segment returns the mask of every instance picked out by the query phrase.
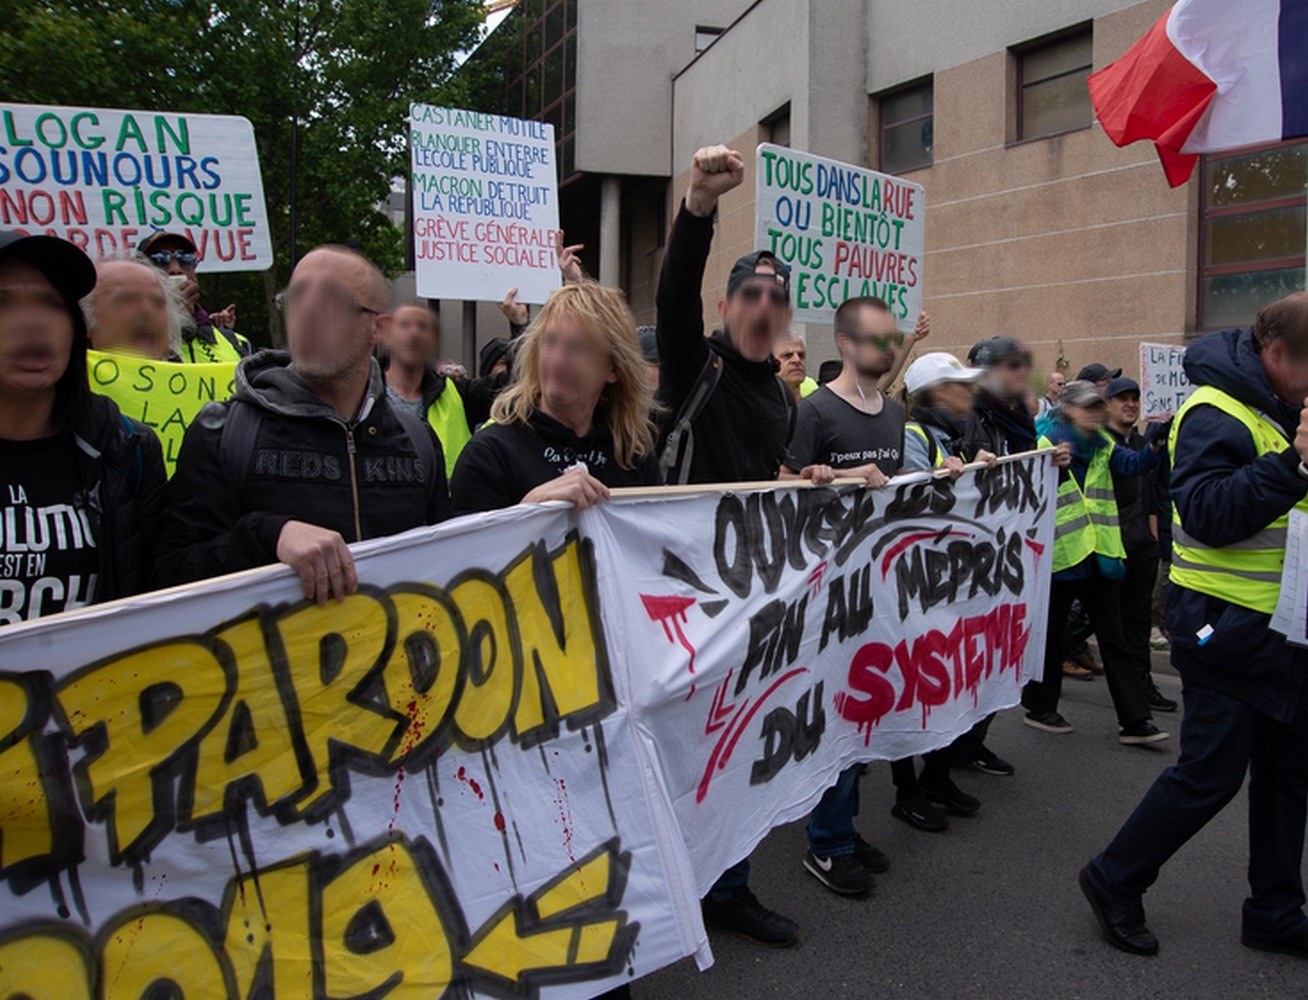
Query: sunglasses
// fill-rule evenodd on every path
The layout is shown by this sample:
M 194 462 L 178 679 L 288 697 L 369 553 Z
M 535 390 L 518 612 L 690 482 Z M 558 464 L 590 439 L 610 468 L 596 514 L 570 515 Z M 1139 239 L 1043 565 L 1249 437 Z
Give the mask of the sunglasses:
M 737 293 L 744 301 L 751 304 L 757 303 L 762 297 L 765 290 L 768 294 L 771 305 L 784 306 L 789 305 L 789 298 L 787 292 L 778 285 L 766 285 L 755 283 L 742 286 Z
M 159 251 L 150 253 L 147 258 L 158 267 L 166 268 L 171 261 L 176 261 L 183 269 L 192 269 L 197 265 L 198 255 L 193 252 L 175 250 L 173 251 Z
M 900 347 L 904 342 L 905 336 L 901 331 L 890 334 L 864 333 L 856 333 L 846 331 L 842 334 L 856 345 L 871 344 L 882 350 L 892 347 Z

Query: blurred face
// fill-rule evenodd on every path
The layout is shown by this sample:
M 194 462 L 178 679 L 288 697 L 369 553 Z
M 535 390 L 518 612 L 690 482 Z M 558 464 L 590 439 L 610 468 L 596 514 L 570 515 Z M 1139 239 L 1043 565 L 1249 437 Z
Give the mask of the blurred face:
M 1106 411 L 1108 423 L 1113 427 L 1126 429 L 1135 426 L 1140 416 L 1140 397 L 1138 392 L 1124 392 L 1106 401 Z
M 845 323 L 851 328 L 837 332 L 837 341 L 843 358 L 851 363 L 861 378 L 876 379 L 883 375 L 893 367 L 896 351 L 903 343 L 903 334 L 898 330 L 893 315 L 888 311 L 864 305 L 855 311 Z
M 94 301 L 94 322 L 91 337 L 92 345 L 96 350 L 129 353 L 157 360 L 164 359 L 169 349 L 167 297 L 156 272 L 148 265 L 133 261 L 102 261 L 97 268 L 98 276 Z
M 1047 381 L 1046 397 L 1056 403 L 1061 397 L 1066 384 L 1066 378 L 1062 373 L 1057 372 L 1049 374 Z
M 793 388 L 797 388 L 807 376 L 806 365 L 806 348 L 803 341 L 792 338 L 783 338 L 777 345 L 775 354 L 780 366 L 779 373 L 784 381 Z
M 385 312 L 386 302 L 375 274 L 366 262 L 350 254 L 319 248 L 307 254 L 296 267 L 284 298 L 287 338 L 294 368 L 307 379 L 332 380 L 354 375 L 370 365 L 371 352 L 387 330 L 391 317 Z
M 386 337 L 393 365 L 405 370 L 417 370 L 425 367 L 437 346 L 438 334 L 435 318 L 429 309 L 415 305 L 406 305 L 395 310 Z
M 1269 343 L 1259 354 L 1272 388 L 1280 399 L 1296 407 L 1302 406 L 1308 397 L 1308 353 L 1300 355 L 1295 352 L 1285 338 L 1280 338 Z
M 154 265 L 170 276 L 182 276 L 195 280 L 196 275 L 197 259 L 195 252 L 181 239 L 173 237 L 161 237 L 152 244 L 148 257 Z
M 970 413 L 973 407 L 975 394 L 974 384 L 962 382 L 944 382 L 932 388 L 933 401 L 955 416 L 965 416 Z
M 1015 400 L 1024 399 L 1028 391 L 1032 365 L 1030 356 L 1024 352 L 1018 355 L 1012 355 L 996 363 L 992 370 L 992 380 L 1002 398 L 1006 400 Z
M 593 411 L 607 385 L 615 383 L 617 378 L 608 349 L 601 337 L 586 330 L 570 315 L 563 313 L 555 317 L 551 325 L 539 334 L 538 374 L 544 407 L 549 410 Z
M 759 277 L 748 280 L 719 304 L 719 313 L 724 325 L 737 349 L 746 360 L 758 362 L 766 361 L 771 355 L 774 342 L 789 325 L 792 313 L 788 297 L 782 287 L 777 283 L 771 266 L 765 262 L 756 269 Z
M 1097 380 L 1094 384 L 1101 395 L 1104 394 L 1111 380 L 1106 378 L 1105 379 Z
M 73 321 L 63 298 L 49 281 L 33 266 L 14 260 L 0 261 L 0 398 L 19 399 L 51 393 L 67 368 L 74 336 Z
M 1100 402 L 1086 406 L 1065 406 L 1064 409 L 1072 425 L 1083 434 L 1090 435 L 1098 431 L 1103 425 L 1105 420 L 1106 410 L 1104 403 Z

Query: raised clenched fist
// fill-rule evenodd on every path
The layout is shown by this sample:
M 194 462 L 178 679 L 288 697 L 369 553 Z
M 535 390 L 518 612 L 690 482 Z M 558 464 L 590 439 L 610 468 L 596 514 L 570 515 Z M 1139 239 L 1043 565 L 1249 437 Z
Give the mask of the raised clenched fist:
M 742 183 L 744 176 L 744 158 L 739 152 L 722 145 L 698 149 L 692 160 L 691 180 L 686 199 L 686 207 L 692 214 L 703 217 L 711 215 L 719 198 Z

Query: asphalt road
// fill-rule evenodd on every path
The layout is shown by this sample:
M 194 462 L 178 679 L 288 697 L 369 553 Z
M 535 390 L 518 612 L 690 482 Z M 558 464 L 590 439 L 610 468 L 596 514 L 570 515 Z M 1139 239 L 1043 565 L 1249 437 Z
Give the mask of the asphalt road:
M 1018 768 L 1012 779 L 957 771 L 956 781 L 984 802 L 976 818 L 956 819 L 946 835 L 922 834 L 889 817 L 893 793 L 887 764 L 873 765 L 863 779 L 860 833 L 891 855 L 892 866 L 866 900 L 835 897 L 800 868 L 805 842 L 802 822 L 774 830 L 753 854 L 753 887 L 763 901 L 800 921 L 804 931 L 796 947 L 774 952 L 722 933 L 712 935 L 716 965 L 701 975 L 688 960 L 634 983 L 636 999 L 900 997 L 1092 998 L 1303 997 L 1308 994 L 1308 962 L 1250 951 L 1239 944 L 1240 907 L 1246 891 L 1246 799 L 1243 793 L 1172 861 L 1145 901 L 1151 929 L 1161 938 L 1161 955 L 1145 959 L 1119 953 L 1103 941 L 1075 880 L 1079 868 L 1110 838 L 1158 773 L 1176 759 L 1176 717 L 1159 717 L 1174 739 L 1157 750 L 1119 746 L 1105 681 L 1066 683 L 1061 711 L 1077 729 L 1071 736 L 1049 736 L 1024 727 L 1016 709 L 995 720 L 989 745 Z M 1157 669 L 1159 687 L 1179 700 L 1179 678 Z

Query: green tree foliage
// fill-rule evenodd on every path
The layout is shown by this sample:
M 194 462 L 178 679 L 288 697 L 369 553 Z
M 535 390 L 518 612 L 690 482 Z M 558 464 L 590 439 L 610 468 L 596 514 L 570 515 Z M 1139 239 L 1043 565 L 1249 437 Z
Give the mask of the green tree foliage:
M 290 269 L 292 120 L 298 120 L 297 246 L 300 253 L 321 242 L 352 242 L 392 275 L 403 266 L 403 236 L 377 207 L 389 192 L 391 178 L 407 173 L 405 116 L 410 101 L 443 102 L 461 95 L 467 85 L 450 83 L 459 55 L 475 46 L 485 14 L 477 0 L 51 0 L 0 0 L 0 92 L 7 101 L 245 115 L 254 125 L 277 264 L 264 275 L 214 275 L 205 279 L 205 300 L 217 307 L 236 301 L 242 331 L 261 343 L 280 342 L 280 322 L 270 304 Z

